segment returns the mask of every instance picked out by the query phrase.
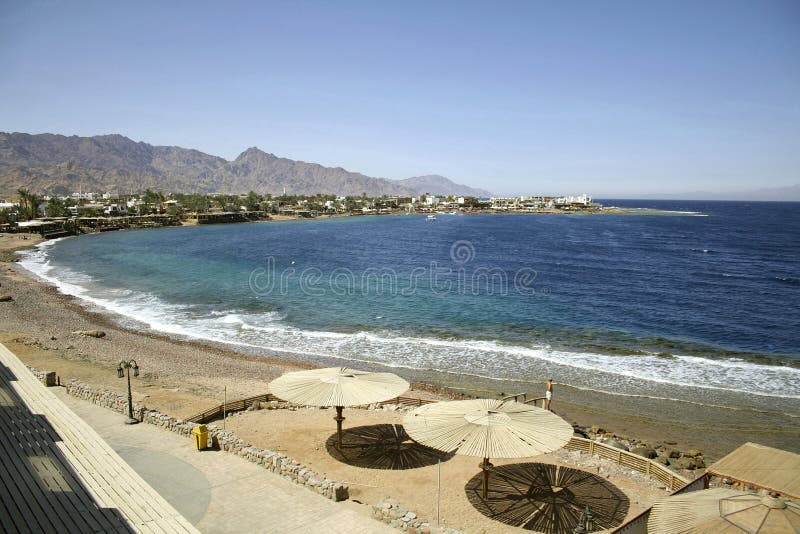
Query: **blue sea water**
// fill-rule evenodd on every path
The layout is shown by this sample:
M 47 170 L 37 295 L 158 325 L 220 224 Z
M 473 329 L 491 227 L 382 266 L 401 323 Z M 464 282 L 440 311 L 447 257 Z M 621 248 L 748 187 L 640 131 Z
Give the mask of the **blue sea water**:
M 478 379 L 494 381 L 498 389 L 539 385 L 549 376 L 573 388 L 633 396 L 683 399 L 709 404 L 746 404 L 757 409 L 767 406 L 800 415 L 800 220 L 799 203 L 639 201 L 611 201 L 603 204 L 642 209 L 635 215 L 440 215 L 430 223 L 424 215 L 369 217 L 174 228 L 106 233 L 48 242 L 22 260 L 25 267 L 69 293 L 110 311 L 129 324 L 178 335 L 224 342 L 257 354 L 279 352 L 295 358 L 330 364 L 391 367 L 402 374 L 446 375 L 450 384 Z M 670 210 L 670 215 L 652 215 L 647 209 Z

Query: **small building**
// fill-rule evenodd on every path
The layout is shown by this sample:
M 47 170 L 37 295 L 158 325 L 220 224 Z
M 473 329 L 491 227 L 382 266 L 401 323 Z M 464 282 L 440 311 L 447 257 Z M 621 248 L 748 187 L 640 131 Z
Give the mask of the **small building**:
M 113 203 L 105 206 L 102 212 L 106 215 L 113 216 L 123 216 L 128 214 L 128 208 L 126 204 L 122 203 Z M 75 213 L 77 216 L 77 208 Z

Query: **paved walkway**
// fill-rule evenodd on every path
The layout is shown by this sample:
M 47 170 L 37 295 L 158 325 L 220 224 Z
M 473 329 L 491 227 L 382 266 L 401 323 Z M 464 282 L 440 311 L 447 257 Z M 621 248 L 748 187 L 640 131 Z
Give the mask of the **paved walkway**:
M 218 451 L 198 451 L 194 449 L 192 440 L 146 424 L 124 425 L 124 416 L 70 396 L 61 388 L 54 388 L 59 398 L 91 426 L 158 492 L 203 533 L 244 532 L 294 533 L 301 532 L 333 534 L 338 533 L 379 533 L 398 534 L 396 530 L 369 517 L 365 506 L 350 501 L 335 503 L 243 459 Z

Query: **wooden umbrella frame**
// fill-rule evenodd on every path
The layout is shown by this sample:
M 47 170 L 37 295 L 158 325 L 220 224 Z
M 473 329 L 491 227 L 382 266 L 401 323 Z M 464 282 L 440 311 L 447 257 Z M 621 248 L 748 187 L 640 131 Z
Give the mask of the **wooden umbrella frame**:
M 564 446 L 572 438 L 573 430 L 571 425 L 553 413 L 543 409 L 513 401 L 505 401 L 493 399 L 476 399 L 471 400 L 443 402 L 422 406 L 407 414 L 403 421 L 406 432 L 418 443 L 446 452 L 483 458 L 480 467 L 483 472 L 483 494 L 486 499 L 491 468 L 490 458 L 519 458 L 535 456 L 556 450 Z
M 342 424 L 345 419 L 343 412 L 344 407 L 365 405 L 384 401 L 398 396 L 408 390 L 410 386 L 408 382 L 393 373 L 379 373 L 356 370 L 342 367 L 315 369 L 287 373 L 272 381 L 269 386 L 272 393 L 283 400 L 298 404 L 323 407 L 335 407 L 336 413 L 335 420 L 337 424 L 337 444 L 340 449 L 342 445 Z

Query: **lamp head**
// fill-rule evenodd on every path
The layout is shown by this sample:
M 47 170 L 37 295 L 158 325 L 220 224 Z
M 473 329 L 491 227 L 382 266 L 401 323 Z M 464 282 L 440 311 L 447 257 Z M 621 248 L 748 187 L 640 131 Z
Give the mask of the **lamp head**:
M 118 378 L 123 378 L 124 376 L 124 371 L 122 366 L 120 364 L 117 369 Z
M 138 366 L 134 361 L 133 370 L 134 377 L 138 377 L 139 375 L 139 368 Z

